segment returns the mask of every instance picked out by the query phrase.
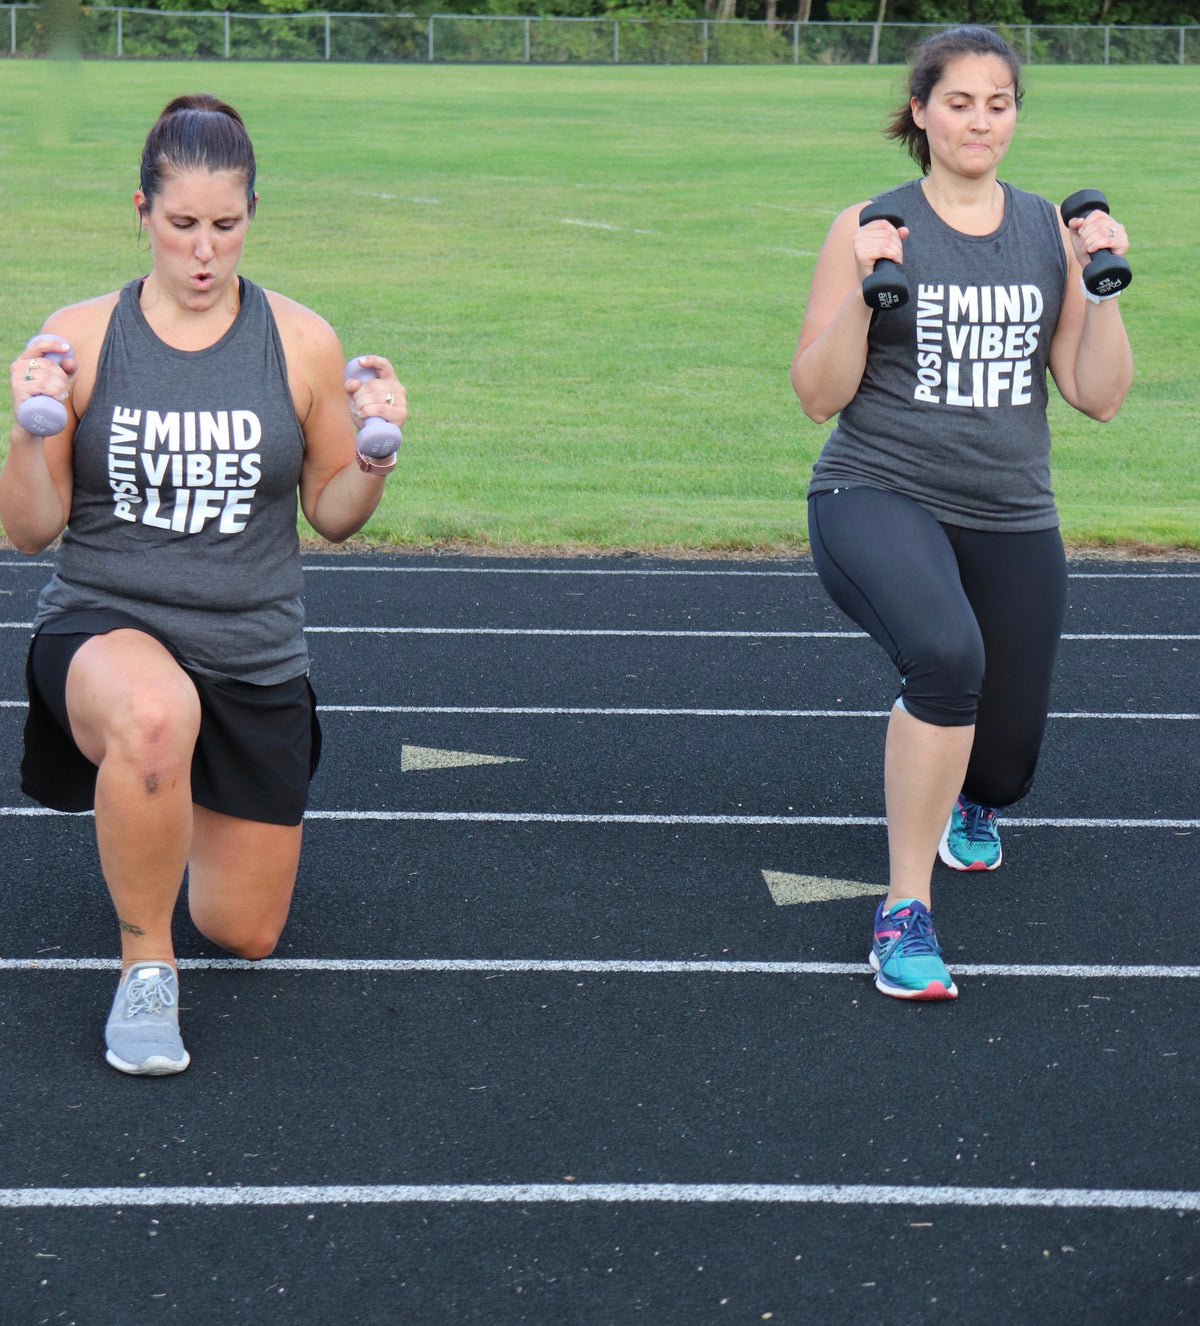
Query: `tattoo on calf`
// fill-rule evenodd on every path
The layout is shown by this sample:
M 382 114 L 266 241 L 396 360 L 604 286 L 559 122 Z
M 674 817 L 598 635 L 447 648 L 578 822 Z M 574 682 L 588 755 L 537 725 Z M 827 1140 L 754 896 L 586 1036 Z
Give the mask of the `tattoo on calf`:
M 143 936 L 146 932 L 141 928 L 118 917 L 120 930 L 124 933 L 136 936 Z

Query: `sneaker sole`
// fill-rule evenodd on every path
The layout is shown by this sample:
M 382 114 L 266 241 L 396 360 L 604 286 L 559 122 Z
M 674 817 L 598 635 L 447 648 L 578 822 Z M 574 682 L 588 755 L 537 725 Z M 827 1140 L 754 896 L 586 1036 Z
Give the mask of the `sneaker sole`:
M 172 1060 L 164 1056 L 152 1056 L 139 1064 L 128 1063 L 108 1049 L 105 1057 L 108 1064 L 121 1072 L 132 1075 L 168 1075 L 184 1071 L 190 1063 L 190 1055 L 185 1051 L 183 1060 Z
M 890 997 L 914 1001 L 946 1001 L 958 998 L 958 989 L 952 978 L 948 988 L 940 982 L 933 982 L 920 990 L 896 985 L 888 981 L 880 969 L 877 956 L 872 948 L 868 958 L 869 965 L 875 974 L 874 983 L 877 990 Z
M 962 872 L 988 871 L 996 869 L 1002 864 L 1003 856 L 1002 847 L 994 864 L 989 865 L 983 862 L 978 862 L 967 864 L 962 862 L 951 853 L 948 844 L 949 825 L 947 827 L 938 846 L 938 855 L 941 862 L 952 869 Z

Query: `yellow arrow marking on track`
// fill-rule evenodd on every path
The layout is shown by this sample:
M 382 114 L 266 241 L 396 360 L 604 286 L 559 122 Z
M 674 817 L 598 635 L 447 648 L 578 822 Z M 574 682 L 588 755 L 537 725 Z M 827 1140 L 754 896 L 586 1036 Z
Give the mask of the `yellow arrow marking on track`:
M 866 896 L 886 896 L 888 888 L 863 882 L 793 874 L 764 870 L 762 874 L 776 905 L 781 906 L 806 903 L 823 902 L 846 898 Z
M 405 772 L 522 762 L 519 758 L 405 745 L 401 749 L 401 771 Z

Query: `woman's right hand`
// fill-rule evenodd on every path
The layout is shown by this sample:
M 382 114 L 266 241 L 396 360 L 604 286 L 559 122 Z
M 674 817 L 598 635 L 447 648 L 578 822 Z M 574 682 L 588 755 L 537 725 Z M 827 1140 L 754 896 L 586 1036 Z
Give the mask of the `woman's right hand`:
M 903 241 L 910 234 L 908 226 L 895 227 L 885 220 L 879 219 L 857 229 L 853 238 L 853 253 L 860 283 L 873 273 L 876 262 L 882 259 L 888 259 L 899 264 L 903 262 Z
M 46 396 L 64 403 L 70 399 L 70 380 L 77 366 L 69 344 L 61 338 L 50 334 L 43 334 L 33 338 L 26 348 L 11 365 L 10 377 L 14 417 L 24 402 L 35 397 Z M 46 357 L 50 353 L 67 355 L 60 364 Z

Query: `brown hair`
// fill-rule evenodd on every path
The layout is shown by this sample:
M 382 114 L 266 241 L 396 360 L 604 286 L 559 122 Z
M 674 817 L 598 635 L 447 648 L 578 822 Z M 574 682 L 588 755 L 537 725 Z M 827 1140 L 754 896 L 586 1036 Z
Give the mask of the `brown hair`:
M 1020 82 L 1021 70 L 1020 58 L 1009 44 L 991 29 L 975 25 L 963 25 L 934 35 L 917 47 L 911 55 L 908 85 L 909 98 L 885 128 L 885 136 L 902 143 L 926 175 L 930 168 L 930 153 L 926 133 L 915 124 L 912 115 L 911 100 L 923 106 L 927 103 L 934 87 L 941 79 L 949 63 L 965 55 L 995 56 L 1005 62 L 1012 76 L 1016 103 L 1019 110 L 1023 93 Z
M 212 172 L 229 170 L 244 173 L 250 213 L 253 217 L 256 168 L 254 150 L 242 119 L 234 108 L 209 94 L 192 94 L 175 98 L 166 106 L 148 135 L 143 150 L 140 173 L 141 190 L 145 197 L 145 211 L 151 209 L 167 174 L 179 171 L 201 169 Z

